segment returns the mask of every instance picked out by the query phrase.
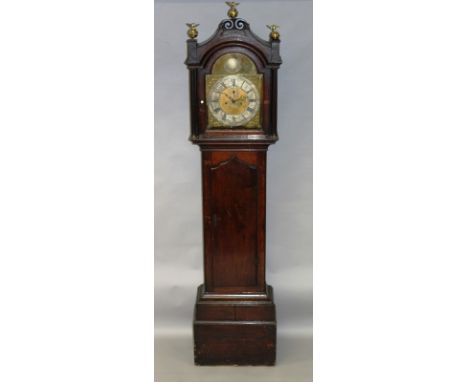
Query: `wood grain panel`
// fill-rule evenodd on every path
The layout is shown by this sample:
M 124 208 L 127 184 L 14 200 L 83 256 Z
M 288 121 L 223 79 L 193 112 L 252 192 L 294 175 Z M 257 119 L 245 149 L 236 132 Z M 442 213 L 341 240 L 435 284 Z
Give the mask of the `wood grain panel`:
M 257 284 L 257 207 L 258 191 L 257 182 L 258 178 L 256 166 L 242 161 L 236 156 L 232 156 L 230 159 L 210 168 L 210 178 L 212 207 L 211 216 L 213 238 L 214 242 L 213 271 L 213 287 L 242 286 L 253 286 Z
M 265 291 L 264 263 L 265 259 L 265 170 L 266 152 L 249 151 L 203 151 L 203 187 L 205 263 L 205 284 L 208 292 L 224 292 L 229 288 L 231 293 L 250 291 Z
M 217 364 L 238 365 L 274 365 L 276 356 L 276 326 L 272 323 L 250 323 L 234 322 L 230 323 L 212 322 L 194 322 L 194 329 L 195 355 L 195 363 L 199 365 L 213 365 Z

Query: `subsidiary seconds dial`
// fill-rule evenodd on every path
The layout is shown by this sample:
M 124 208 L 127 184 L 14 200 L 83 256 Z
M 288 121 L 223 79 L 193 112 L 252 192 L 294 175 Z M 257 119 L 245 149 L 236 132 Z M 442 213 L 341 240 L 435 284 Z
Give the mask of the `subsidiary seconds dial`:
M 255 85 L 248 79 L 241 75 L 228 75 L 217 81 L 211 88 L 208 95 L 208 106 L 214 118 L 224 126 L 237 127 L 247 124 L 256 114 L 260 105 L 259 92 Z

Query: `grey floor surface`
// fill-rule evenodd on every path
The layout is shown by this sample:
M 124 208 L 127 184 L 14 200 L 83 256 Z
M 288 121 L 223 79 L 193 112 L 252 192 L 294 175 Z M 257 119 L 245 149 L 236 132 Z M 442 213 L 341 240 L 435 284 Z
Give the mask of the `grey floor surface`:
M 193 350 L 192 339 L 190 335 L 164 336 L 155 336 L 155 382 L 231 382 L 236 381 L 248 382 L 252 381 L 259 382 L 265 381 L 272 382 L 312 382 L 312 336 L 279 336 L 277 346 L 277 365 L 272 367 L 256 366 L 241 367 L 237 366 L 194 366 L 192 350 Z

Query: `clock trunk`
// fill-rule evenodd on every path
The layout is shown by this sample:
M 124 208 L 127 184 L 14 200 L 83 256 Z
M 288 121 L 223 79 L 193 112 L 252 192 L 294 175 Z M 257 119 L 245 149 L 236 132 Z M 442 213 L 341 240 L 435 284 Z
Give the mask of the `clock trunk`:
M 265 176 L 266 152 L 262 151 L 204 151 L 202 155 L 203 169 L 203 201 L 205 257 L 205 286 L 207 292 L 220 293 L 265 292 L 265 199 L 266 181 Z

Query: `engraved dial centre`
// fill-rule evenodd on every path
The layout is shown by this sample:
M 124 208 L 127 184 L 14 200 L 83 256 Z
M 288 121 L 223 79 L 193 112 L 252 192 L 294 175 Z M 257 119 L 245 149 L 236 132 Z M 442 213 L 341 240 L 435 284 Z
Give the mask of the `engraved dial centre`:
M 220 95 L 219 103 L 220 107 L 225 113 L 234 115 L 238 115 L 244 113 L 247 109 L 249 105 L 247 93 L 243 89 L 231 87 L 224 90 Z

